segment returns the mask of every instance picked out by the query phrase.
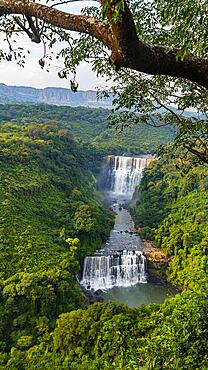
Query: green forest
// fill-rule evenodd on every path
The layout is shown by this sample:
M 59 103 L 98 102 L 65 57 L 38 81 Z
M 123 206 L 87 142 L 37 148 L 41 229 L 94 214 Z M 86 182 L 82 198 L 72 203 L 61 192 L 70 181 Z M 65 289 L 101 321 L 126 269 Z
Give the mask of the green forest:
M 68 130 L 54 124 L 18 125 L 11 123 L 3 123 L 0 129 L 1 206 L 0 225 L 1 251 L 0 255 L 1 277 L 1 350 L 8 349 L 19 340 L 33 342 L 38 333 L 54 326 L 54 321 L 60 313 L 81 307 L 85 307 L 87 302 L 76 280 L 76 274 L 79 268 L 78 260 L 82 259 L 85 255 L 94 252 L 107 237 L 112 226 L 113 214 L 102 205 L 100 196 L 95 189 L 95 178 L 87 163 L 92 161 L 91 153 L 86 152 L 81 144 L 76 143 Z
M 11 121 L 17 124 L 28 125 L 35 123 L 39 123 L 43 124 L 53 122 L 66 128 L 77 138 L 84 143 L 90 143 L 92 148 L 103 156 L 111 153 L 118 154 L 144 154 L 155 153 L 159 145 L 167 143 L 176 136 L 176 129 L 172 126 L 164 126 L 159 130 L 155 127 L 148 126 L 141 122 L 137 125 L 133 124 L 129 120 L 129 126 L 123 131 L 119 131 L 114 128 L 110 127 L 108 118 L 110 115 L 110 110 L 100 108 L 72 107 L 41 105 L 0 105 L 0 122 L 4 122 Z
M 2 94 L 0 108 L 0 370 L 208 370 L 208 55 L 208 1 L 180 0 L 103 0 L 96 2 L 65 0 L 0 0 L 1 67 L 0 82 Z M 91 277 L 98 283 L 103 270 L 101 288 L 112 269 L 112 279 L 127 277 L 127 283 L 114 288 L 130 288 L 138 288 L 146 294 L 150 284 L 153 292 L 172 290 L 172 294 L 165 294 L 161 300 L 142 300 L 140 305 L 121 304 L 119 300 L 105 300 L 105 291 L 93 291 L 88 278 L 85 286 L 80 280 L 87 268 L 85 262 L 90 260 L 95 269 L 88 268 L 88 273 L 99 271 Z M 112 109 L 87 108 L 87 104 L 100 105 L 95 96 L 106 99 Z M 150 248 L 162 258 L 153 262 L 148 259 L 145 249 Z M 103 190 L 114 193 L 110 204 L 98 184 L 103 175 Z M 128 191 L 135 175 L 131 168 L 137 169 L 137 180 L 132 192 Z M 109 246 L 112 234 L 118 242 L 114 249 Z M 34 104 L 41 101 L 68 105 Z M 112 192 L 125 183 L 125 191 Z M 114 194 L 128 197 L 126 203 Z M 108 174 L 118 186 L 113 188 Z M 71 107 L 77 102 L 86 106 Z M 128 221 L 123 226 L 124 212 Z M 152 275 L 154 282 L 147 280 Z M 136 275 L 136 282 L 130 279 Z
M 102 125 L 107 125 L 107 111 L 81 108 L 13 106 L 1 106 L 0 142 L 1 194 L 0 234 L 1 242 L 0 264 L 1 268 L 0 293 L 0 370 L 33 370 L 37 369 L 70 370 L 131 370 L 208 369 L 208 336 L 207 263 L 208 229 L 208 169 L 206 165 L 190 156 L 185 163 L 180 156 L 171 159 L 166 155 L 150 163 L 134 196 L 131 207 L 143 236 L 164 250 L 171 261 L 163 274 L 175 286 L 182 292 L 160 304 L 143 305 L 137 308 L 129 308 L 120 304 L 109 302 L 89 304 L 87 298 L 77 282 L 77 275 L 84 256 L 92 254 L 107 238 L 113 226 L 114 214 L 103 205 L 102 196 L 96 189 L 96 177 L 100 170 L 103 156 L 106 152 L 117 154 L 117 147 L 112 147 L 113 138 L 99 146 L 99 142 L 106 134 L 102 132 Z M 156 141 L 152 128 L 142 126 L 136 129 L 149 154 L 153 146 L 167 143 L 173 131 L 166 129 L 165 139 L 163 128 Z M 128 136 L 123 136 L 129 143 L 129 149 L 138 143 L 139 137 L 132 143 Z M 120 148 L 125 152 L 125 143 L 117 136 Z M 148 129 L 153 141 L 149 142 L 145 135 Z
M 142 234 L 146 238 L 153 241 L 158 247 L 163 249 L 167 257 L 171 257 L 168 268 L 166 272 L 167 278 L 175 285 L 185 290 L 192 288 L 206 287 L 207 281 L 208 230 L 208 166 L 187 157 L 185 164 L 180 156 L 171 160 L 164 157 L 159 160 L 153 161 L 151 165 L 146 169 L 140 184 L 136 192 L 132 207 Z

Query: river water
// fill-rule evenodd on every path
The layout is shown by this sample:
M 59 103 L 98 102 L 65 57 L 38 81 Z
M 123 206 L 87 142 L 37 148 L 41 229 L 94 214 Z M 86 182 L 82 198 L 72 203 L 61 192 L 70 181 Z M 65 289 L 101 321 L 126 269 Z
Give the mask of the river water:
M 137 307 L 142 304 L 155 303 L 162 303 L 164 299 L 174 294 L 175 291 L 165 286 L 149 283 L 146 276 L 146 265 L 145 258 L 142 253 L 144 245 L 140 237 L 136 232 L 134 222 L 128 209 L 129 204 L 134 191 L 141 178 L 143 169 L 148 165 L 149 159 L 144 157 L 135 157 L 111 156 L 106 158 L 102 174 L 102 188 L 109 205 L 115 213 L 115 224 L 108 240 L 101 250 L 97 251 L 93 256 L 85 258 L 82 278 L 81 283 L 86 289 L 95 291 L 99 290 L 103 291 L 102 295 L 104 299 L 123 303 L 131 307 Z
M 109 301 L 113 301 L 117 302 L 122 303 L 130 307 L 137 307 L 143 304 L 156 303 L 163 303 L 166 298 L 172 296 L 176 293 L 174 289 L 165 287 L 165 286 L 153 284 L 154 283 L 138 284 L 130 287 L 123 288 L 115 287 L 103 293 L 104 300 Z
M 137 284 L 125 287 L 114 286 L 113 288 L 104 290 L 102 295 L 105 300 L 116 301 L 125 304 L 130 307 L 137 307 L 142 304 L 157 303 L 163 303 L 165 299 L 175 294 L 175 289 L 160 284 L 150 283 L 143 276 L 143 281 L 138 282 Z M 135 232 L 135 228 L 133 220 L 129 211 L 125 208 L 128 203 L 128 197 L 126 200 L 123 196 L 117 197 L 118 203 L 114 202 L 112 207 L 116 215 L 114 227 L 106 244 L 103 250 L 108 250 L 120 248 L 136 249 L 142 251 L 144 246 L 142 241 L 138 234 Z

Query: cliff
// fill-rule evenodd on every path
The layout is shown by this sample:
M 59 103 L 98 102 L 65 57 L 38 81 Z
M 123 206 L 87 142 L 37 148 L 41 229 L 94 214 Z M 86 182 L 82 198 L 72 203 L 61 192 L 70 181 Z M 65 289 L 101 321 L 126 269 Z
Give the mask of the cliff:
M 0 103 L 6 104 L 7 103 L 21 103 L 40 104 L 40 103 L 57 105 L 72 106 L 83 106 L 96 107 L 111 108 L 112 104 L 112 98 L 102 100 L 98 100 L 96 91 L 91 90 L 83 91 L 78 91 L 77 93 L 73 93 L 70 89 L 62 88 L 50 87 L 42 89 L 38 89 L 30 87 L 18 86 L 8 86 L 4 84 L 0 83 Z

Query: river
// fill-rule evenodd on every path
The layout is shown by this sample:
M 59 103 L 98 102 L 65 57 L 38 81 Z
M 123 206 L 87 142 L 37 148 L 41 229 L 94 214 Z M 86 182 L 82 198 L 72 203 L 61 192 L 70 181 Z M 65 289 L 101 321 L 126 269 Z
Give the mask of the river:
M 120 302 L 132 307 L 137 307 L 142 304 L 153 303 L 162 303 L 166 297 L 174 294 L 174 290 L 162 285 L 153 284 L 147 281 L 146 270 L 146 262 L 142 252 L 144 246 L 142 240 L 135 230 L 134 222 L 128 209 L 129 204 L 135 189 L 141 178 L 143 170 L 148 164 L 149 159 L 146 157 L 135 157 L 111 156 L 106 158 L 102 172 L 100 188 L 101 186 L 109 205 L 115 213 L 115 224 L 108 240 L 101 250 L 97 251 L 93 256 L 85 258 L 82 278 L 81 283 L 86 289 L 95 291 L 99 290 L 103 291 L 102 295 L 105 300 L 110 300 Z

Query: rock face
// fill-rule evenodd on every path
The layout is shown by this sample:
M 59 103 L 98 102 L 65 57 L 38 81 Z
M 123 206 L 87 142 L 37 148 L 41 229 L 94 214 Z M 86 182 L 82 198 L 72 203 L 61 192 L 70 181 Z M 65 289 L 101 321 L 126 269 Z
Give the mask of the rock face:
M 168 263 L 171 258 L 167 258 L 162 250 L 158 248 L 156 248 L 154 244 L 145 240 L 144 241 L 145 246 L 143 252 L 143 253 L 146 258 L 147 264 L 147 281 L 151 283 L 159 284 L 164 285 L 169 284 L 167 281 L 167 277 L 166 272 L 168 265 Z
M 9 86 L 0 83 L 0 103 L 25 103 L 36 104 L 41 103 L 45 104 L 73 106 L 84 106 L 95 107 L 112 108 L 112 98 L 102 100 L 98 100 L 96 91 L 91 90 L 83 91 L 78 91 L 77 93 L 73 93 L 70 89 L 62 88 L 51 87 L 42 89 L 38 89 L 30 87 L 14 86 Z
M 161 249 L 155 247 L 154 244 L 146 241 L 144 241 L 145 245 L 143 252 L 145 256 L 147 261 L 155 265 L 155 268 L 158 264 L 158 267 L 164 264 L 167 264 L 169 260 L 165 255 L 164 251 Z

